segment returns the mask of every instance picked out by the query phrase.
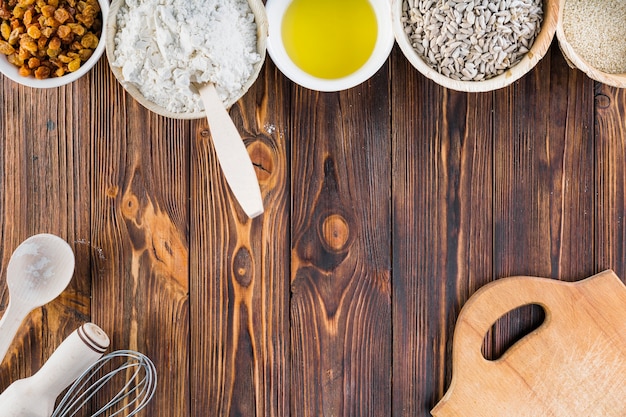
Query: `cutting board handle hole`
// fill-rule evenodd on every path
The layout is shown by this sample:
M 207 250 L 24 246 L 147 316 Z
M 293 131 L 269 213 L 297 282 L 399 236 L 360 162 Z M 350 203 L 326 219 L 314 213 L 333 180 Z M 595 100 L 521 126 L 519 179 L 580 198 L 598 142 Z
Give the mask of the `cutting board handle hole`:
M 546 313 L 543 307 L 537 304 L 528 304 L 510 311 L 498 319 L 487 333 L 483 341 L 482 350 L 483 357 L 488 360 L 494 361 L 500 358 L 514 345 L 526 336 L 538 328 L 545 321 Z

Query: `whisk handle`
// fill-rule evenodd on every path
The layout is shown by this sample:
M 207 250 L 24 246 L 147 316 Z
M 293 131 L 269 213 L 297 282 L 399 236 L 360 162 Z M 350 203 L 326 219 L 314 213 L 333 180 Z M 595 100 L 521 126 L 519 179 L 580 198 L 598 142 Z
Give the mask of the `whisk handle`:
M 69 335 L 32 378 L 34 383 L 39 384 L 42 391 L 54 393 L 55 398 L 68 386 L 103 355 L 109 344 L 109 339 L 105 332 L 93 323 L 86 323 Z
M 109 344 L 109 339 L 105 332 L 93 323 L 88 323 L 83 325 L 67 337 L 44 364 L 37 373 L 30 377 L 16 381 L 7 388 L 0 396 L 0 410 L 10 410 L 10 417 L 49 417 L 53 410 L 56 399 L 60 394 L 67 387 L 103 355 Z

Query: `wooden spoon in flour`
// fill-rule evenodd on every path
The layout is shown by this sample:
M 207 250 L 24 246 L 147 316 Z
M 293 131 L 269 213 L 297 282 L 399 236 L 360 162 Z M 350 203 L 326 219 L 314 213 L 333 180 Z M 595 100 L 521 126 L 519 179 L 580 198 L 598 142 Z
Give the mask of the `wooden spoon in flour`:
M 264 212 L 263 203 L 257 177 L 250 157 L 239 133 L 217 93 L 213 83 L 196 84 L 196 86 L 203 101 L 214 147 L 221 167 L 228 184 L 243 210 L 251 218 L 257 217 Z

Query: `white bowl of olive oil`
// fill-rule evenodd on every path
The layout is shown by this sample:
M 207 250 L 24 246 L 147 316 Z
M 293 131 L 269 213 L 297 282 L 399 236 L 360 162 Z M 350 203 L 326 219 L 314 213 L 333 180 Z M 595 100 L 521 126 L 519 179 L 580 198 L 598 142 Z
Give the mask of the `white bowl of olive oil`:
M 269 28 L 267 50 L 272 60 L 282 73 L 299 85 L 317 91 L 339 91 L 351 88 L 365 81 L 377 72 L 387 59 L 394 43 L 390 6 L 388 0 L 268 0 L 266 6 Z

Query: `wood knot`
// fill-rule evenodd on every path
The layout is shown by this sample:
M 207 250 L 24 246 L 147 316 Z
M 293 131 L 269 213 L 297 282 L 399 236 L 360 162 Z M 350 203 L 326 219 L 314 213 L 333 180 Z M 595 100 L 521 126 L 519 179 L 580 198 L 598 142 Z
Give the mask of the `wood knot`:
M 268 181 L 274 171 L 275 160 L 274 155 L 271 149 L 264 140 L 253 140 L 247 147 L 252 163 L 253 163 L 258 180 L 262 183 Z
M 139 201 L 136 196 L 131 194 L 124 195 L 124 197 L 121 209 L 122 213 L 125 218 L 135 218 L 139 210 Z
M 243 287 L 247 287 L 251 284 L 254 270 L 253 265 L 252 257 L 248 249 L 242 246 L 236 253 L 234 257 L 233 264 L 233 274 L 237 282 Z
M 600 93 L 595 96 L 596 105 L 598 108 L 605 109 L 610 107 L 611 103 L 611 99 L 608 95 Z
M 118 194 L 119 190 L 118 186 L 112 186 L 108 188 L 106 192 L 107 197 L 111 198 L 115 198 Z
M 349 240 L 350 234 L 350 229 L 348 223 L 344 217 L 338 214 L 332 214 L 323 219 L 321 226 L 321 240 L 329 250 L 336 252 L 341 252 L 346 246 Z

